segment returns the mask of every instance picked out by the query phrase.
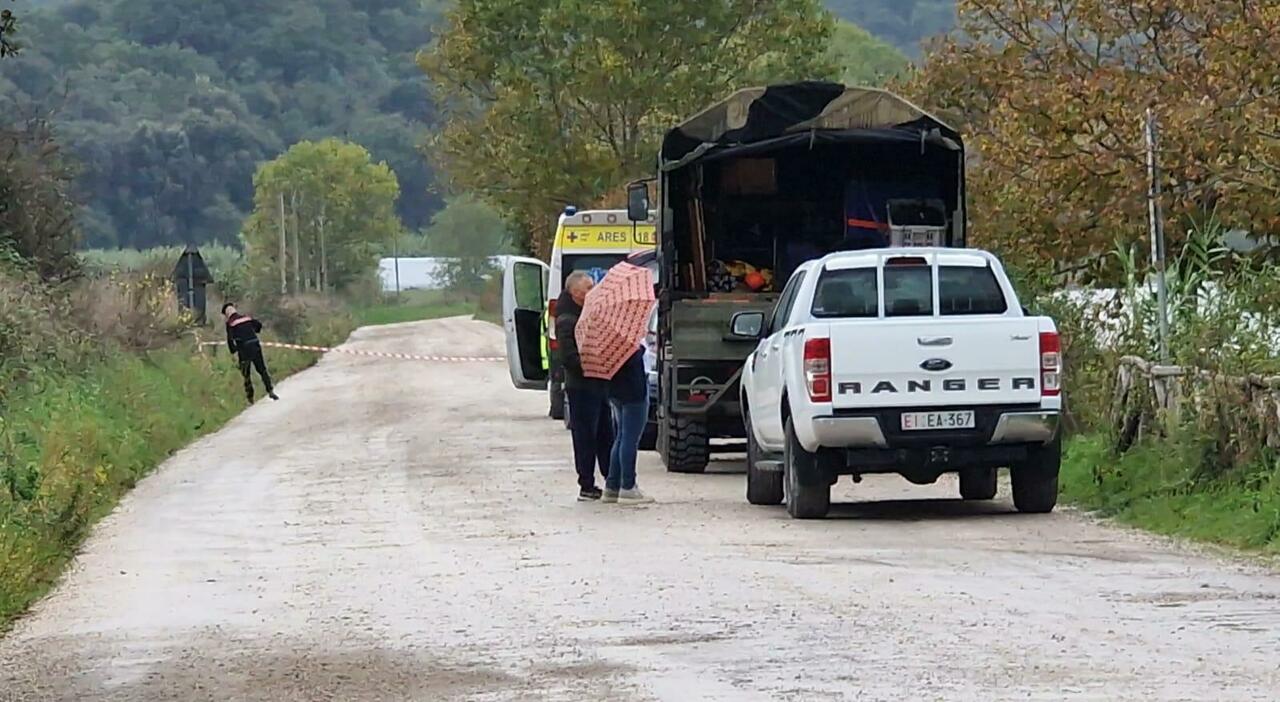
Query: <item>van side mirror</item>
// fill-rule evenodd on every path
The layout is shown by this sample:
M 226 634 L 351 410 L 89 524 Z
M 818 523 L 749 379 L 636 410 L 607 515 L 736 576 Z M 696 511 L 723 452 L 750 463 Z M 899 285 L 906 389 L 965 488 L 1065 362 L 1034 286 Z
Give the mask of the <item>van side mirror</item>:
M 628 204 L 628 218 L 633 222 L 639 222 L 646 221 L 649 216 L 649 201 L 647 184 L 642 182 L 630 183 L 627 188 Z
M 756 311 L 735 313 L 731 319 L 730 330 L 732 338 L 740 340 L 758 340 L 762 336 L 765 318 L 764 313 Z

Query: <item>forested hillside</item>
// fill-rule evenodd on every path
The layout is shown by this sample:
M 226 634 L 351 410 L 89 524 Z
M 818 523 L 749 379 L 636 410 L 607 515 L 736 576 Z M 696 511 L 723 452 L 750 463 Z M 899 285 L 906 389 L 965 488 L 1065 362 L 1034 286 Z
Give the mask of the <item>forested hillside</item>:
M 920 44 L 924 40 L 948 31 L 955 26 L 956 0 L 824 0 L 826 6 L 835 14 L 862 27 L 874 35 L 886 40 L 912 56 L 920 56 Z
M 428 83 L 415 62 L 414 53 L 430 43 L 432 26 L 452 0 L 81 0 L 19 0 L 15 4 L 23 53 L 0 69 L 0 108 L 8 121 L 52 114 L 58 138 L 80 170 L 75 198 L 85 205 L 78 220 L 85 247 L 134 248 L 189 242 L 234 242 L 253 203 L 253 170 L 301 140 L 337 137 L 366 146 L 376 161 L 387 161 L 397 175 L 401 193 L 396 210 L 409 230 L 420 230 L 441 205 L 430 163 L 417 148 L 432 134 L 436 121 Z M 950 27 L 953 0 L 909 0 L 890 6 L 886 0 L 825 0 L 829 9 L 871 31 L 842 22 L 833 37 L 832 58 L 846 83 L 876 83 L 906 67 L 905 53 L 914 53 L 919 38 Z
M 24 52 L 0 70 L 0 108 L 8 118 L 54 113 L 60 137 L 82 169 L 78 196 L 87 206 L 79 221 L 88 246 L 142 247 L 191 240 L 233 242 L 252 203 L 254 169 L 300 140 L 336 136 L 360 143 L 395 169 L 402 187 L 397 211 L 411 229 L 426 223 L 440 201 L 428 191 L 433 176 L 416 148 L 432 118 L 432 106 L 412 56 L 429 41 L 437 4 L 418 0 L 220 0 L 68 0 L 37 10 L 31 2 L 17 3 Z

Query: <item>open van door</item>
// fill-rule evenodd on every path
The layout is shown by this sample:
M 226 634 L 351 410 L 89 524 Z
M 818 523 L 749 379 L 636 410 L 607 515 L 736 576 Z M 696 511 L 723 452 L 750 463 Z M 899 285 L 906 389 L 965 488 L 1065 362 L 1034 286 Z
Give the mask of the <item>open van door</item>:
M 509 256 L 504 266 L 503 283 L 503 322 L 506 339 L 506 356 L 512 382 L 517 389 L 546 389 L 549 374 L 542 361 L 543 325 L 550 269 L 548 265 L 536 259 Z

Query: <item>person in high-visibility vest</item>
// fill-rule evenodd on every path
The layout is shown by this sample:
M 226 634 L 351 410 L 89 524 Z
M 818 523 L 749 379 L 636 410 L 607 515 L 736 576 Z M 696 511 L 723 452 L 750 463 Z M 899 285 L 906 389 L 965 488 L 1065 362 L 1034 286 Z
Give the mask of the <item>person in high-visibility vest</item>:
M 550 355 L 548 329 L 549 325 L 549 310 L 544 311 L 541 328 L 541 365 L 543 372 L 549 375 L 550 363 Z

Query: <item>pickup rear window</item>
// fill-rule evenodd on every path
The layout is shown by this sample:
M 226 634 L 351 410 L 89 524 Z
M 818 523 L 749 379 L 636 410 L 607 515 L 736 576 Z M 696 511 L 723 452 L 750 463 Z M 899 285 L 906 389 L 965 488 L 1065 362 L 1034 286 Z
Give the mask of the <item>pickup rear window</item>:
M 880 293 L 876 268 L 858 268 L 824 272 L 818 282 L 811 313 L 817 318 L 874 318 L 879 316 Z M 1007 301 L 993 272 L 989 267 L 939 266 L 938 271 L 938 308 L 942 316 L 993 314 L 1003 314 L 1007 309 Z M 932 267 L 913 266 L 885 266 L 884 271 L 884 291 L 886 317 L 932 316 L 934 312 Z

